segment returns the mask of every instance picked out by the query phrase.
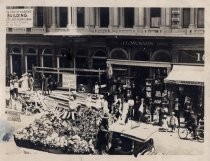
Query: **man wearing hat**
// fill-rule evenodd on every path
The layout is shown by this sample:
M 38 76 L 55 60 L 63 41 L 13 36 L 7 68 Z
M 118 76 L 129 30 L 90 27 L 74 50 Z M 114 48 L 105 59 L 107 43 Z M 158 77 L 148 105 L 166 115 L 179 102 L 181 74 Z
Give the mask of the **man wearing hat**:
M 196 138 L 196 130 L 197 126 L 196 122 L 196 118 L 193 111 L 190 111 L 190 113 L 189 117 L 187 121 L 186 127 L 191 131 L 193 131 L 193 134 L 195 140 Z
M 96 146 L 100 155 L 105 154 L 108 148 L 108 138 L 109 126 L 108 121 L 109 117 L 107 113 L 105 113 L 99 125 L 99 128 L 97 136 L 97 146 Z
M 180 126 L 180 108 L 181 110 L 179 100 L 178 98 L 175 99 L 174 110 L 174 114 L 178 121 L 178 126 Z

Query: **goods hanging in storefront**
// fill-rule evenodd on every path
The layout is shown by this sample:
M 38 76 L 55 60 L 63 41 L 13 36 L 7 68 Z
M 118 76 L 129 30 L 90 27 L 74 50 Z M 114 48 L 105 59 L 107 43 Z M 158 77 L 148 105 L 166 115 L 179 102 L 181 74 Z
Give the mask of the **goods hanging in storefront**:
M 29 148 L 46 151 L 56 153 L 79 154 L 92 154 L 97 153 L 95 149 L 96 136 L 98 127 L 98 123 L 101 118 L 101 111 L 92 108 L 82 107 L 78 107 L 76 114 L 76 120 L 63 118 L 58 114 L 54 111 L 48 113 L 42 116 L 39 120 L 35 120 L 33 123 L 26 127 L 17 131 L 14 136 L 16 144 L 19 146 Z

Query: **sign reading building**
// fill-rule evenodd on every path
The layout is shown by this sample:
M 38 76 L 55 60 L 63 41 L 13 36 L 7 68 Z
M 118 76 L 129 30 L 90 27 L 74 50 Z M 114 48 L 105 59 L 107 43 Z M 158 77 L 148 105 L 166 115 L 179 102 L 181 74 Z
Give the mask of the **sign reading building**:
M 20 112 L 15 111 L 11 111 L 8 110 L 4 112 L 6 113 L 8 117 L 7 118 L 8 121 L 14 121 L 21 122 L 20 113 Z
M 76 80 L 76 75 L 75 74 L 67 73 L 63 73 L 62 76 L 62 85 L 65 89 L 66 88 L 76 89 L 76 83 L 77 85 Z
M 7 17 L 6 26 L 9 27 L 20 27 L 29 28 L 33 27 L 33 9 L 7 9 Z

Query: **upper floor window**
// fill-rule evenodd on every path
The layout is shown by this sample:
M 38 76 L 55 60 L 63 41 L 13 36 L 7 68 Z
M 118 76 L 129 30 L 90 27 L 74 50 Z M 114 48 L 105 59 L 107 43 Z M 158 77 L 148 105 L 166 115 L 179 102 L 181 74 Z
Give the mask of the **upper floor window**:
M 198 8 L 197 17 L 197 27 L 200 28 L 204 28 L 204 8 Z
M 100 27 L 108 27 L 109 25 L 109 8 L 100 8 Z
M 161 9 L 159 8 L 151 8 L 150 11 L 150 16 L 151 28 L 159 28 L 160 26 L 161 11 Z
M 59 21 L 60 27 L 66 27 L 67 25 L 67 7 L 60 7 L 59 10 L 60 17 L 59 15 Z
M 124 8 L 124 27 L 127 28 L 133 28 L 134 24 L 134 8 Z
M 85 8 L 83 7 L 78 7 L 77 10 L 77 27 L 84 27 L 85 15 Z
M 183 26 L 182 24 L 183 28 L 188 28 L 190 24 L 190 8 L 183 8 Z
M 44 24 L 43 20 L 44 18 L 43 7 L 37 7 L 37 27 L 43 27 L 43 22 Z

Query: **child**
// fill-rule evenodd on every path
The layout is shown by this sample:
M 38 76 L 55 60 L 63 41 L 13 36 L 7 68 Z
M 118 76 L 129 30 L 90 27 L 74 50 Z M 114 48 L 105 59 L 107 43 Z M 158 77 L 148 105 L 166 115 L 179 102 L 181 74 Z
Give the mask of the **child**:
M 168 116 L 164 115 L 162 121 L 162 129 L 167 132 L 168 130 L 168 122 L 167 117 Z
M 173 112 L 172 113 L 172 114 L 170 118 L 170 125 L 172 132 L 175 132 L 175 129 L 177 125 L 178 120 L 177 119 L 174 115 L 176 114 Z

